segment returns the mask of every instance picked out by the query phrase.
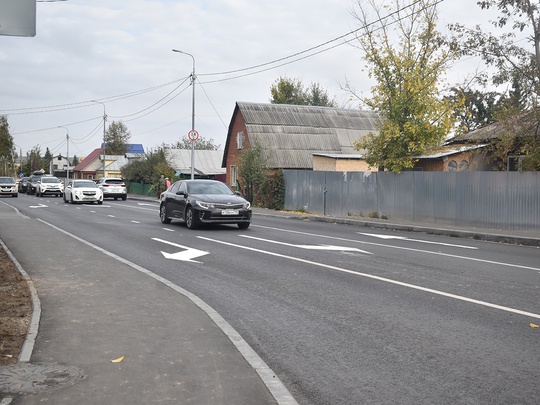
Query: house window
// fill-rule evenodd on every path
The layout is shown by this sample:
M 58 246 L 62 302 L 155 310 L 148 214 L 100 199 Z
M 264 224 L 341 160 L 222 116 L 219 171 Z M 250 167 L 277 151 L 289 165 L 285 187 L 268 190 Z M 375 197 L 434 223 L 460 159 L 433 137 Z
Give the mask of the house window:
M 230 181 L 230 185 L 234 187 L 236 187 L 237 186 L 238 172 L 237 166 L 234 165 L 230 167 L 230 174 L 231 172 Z
M 53 165 L 53 170 L 58 170 L 58 165 L 54 164 L 56 165 Z
M 457 162 L 453 160 L 448 163 L 448 171 L 457 171 Z
M 507 170 L 510 171 L 522 171 L 522 165 L 524 156 L 510 156 L 508 157 L 507 166 Z
M 469 166 L 468 162 L 466 160 L 462 160 L 459 165 L 459 171 L 467 171 Z
M 243 149 L 244 137 L 244 133 L 242 132 L 238 132 L 236 136 L 237 145 L 237 149 L 239 150 Z

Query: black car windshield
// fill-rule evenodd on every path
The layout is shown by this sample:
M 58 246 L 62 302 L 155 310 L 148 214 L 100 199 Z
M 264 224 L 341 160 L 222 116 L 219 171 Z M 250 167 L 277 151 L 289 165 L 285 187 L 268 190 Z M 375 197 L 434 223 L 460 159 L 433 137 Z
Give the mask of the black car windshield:
M 78 182 L 74 182 L 73 185 L 74 188 L 97 188 L 97 186 L 95 182 L 91 181 L 82 181 Z
M 191 182 L 187 184 L 188 188 L 188 193 L 193 194 L 200 194 L 223 195 L 234 195 L 233 191 L 227 187 L 228 186 L 221 182 L 208 182 L 203 181 L 199 182 Z

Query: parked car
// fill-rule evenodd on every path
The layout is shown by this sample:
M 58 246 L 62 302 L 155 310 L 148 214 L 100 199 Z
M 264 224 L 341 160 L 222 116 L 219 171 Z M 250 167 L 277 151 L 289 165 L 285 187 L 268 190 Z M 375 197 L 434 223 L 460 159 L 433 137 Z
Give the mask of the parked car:
M 70 202 L 73 204 L 78 203 L 83 203 L 88 202 L 92 203 L 96 202 L 101 205 L 103 202 L 103 194 L 94 181 L 90 180 L 81 180 L 76 179 L 72 180 L 69 180 L 67 185 L 64 190 L 64 195 L 63 199 L 65 203 Z
M 0 177 L 0 195 L 10 195 L 13 197 L 18 197 L 18 187 L 15 179 L 11 177 Z
M 231 189 L 223 182 L 214 180 L 182 180 L 176 182 L 160 195 L 160 219 L 162 223 L 167 224 L 173 219 L 183 220 L 189 229 L 196 229 L 201 223 L 237 224 L 240 229 L 247 229 L 251 222 L 252 212 L 250 203 L 239 194 Z
M 34 194 L 36 191 L 36 187 L 37 189 L 38 181 L 43 177 L 40 175 L 32 175 L 29 178 L 28 182 L 27 180 L 27 186 L 26 193 L 29 195 Z
M 29 179 L 29 177 L 22 177 L 20 181 L 19 182 L 19 192 L 24 193 L 26 193 L 27 187 L 27 183 Z
M 60 179 L 56 177 L 43 176 L 37 181 L 36 190 L 36 195 L 39 196 L 50 195 L 54 195 L 58 197 L 62 196 L 63 192 L 63 185 Z
M 116 200 L 121 197 L 124 202 L 127 198 L 127 189 L 124 180 L 120 178 L 101 178 L 97 183 L 98 187 L 102 190 L 104 198 L 113 198 Z

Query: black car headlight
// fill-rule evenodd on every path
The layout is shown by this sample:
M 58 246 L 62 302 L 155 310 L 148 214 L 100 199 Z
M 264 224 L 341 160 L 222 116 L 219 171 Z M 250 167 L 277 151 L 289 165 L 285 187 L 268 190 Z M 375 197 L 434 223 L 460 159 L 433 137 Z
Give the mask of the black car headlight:
M 204 209 L 211 209 L 215 208 L 215 207 L 214 203 L 201 201 L 197 200 L 196 203 L 198 206 Z

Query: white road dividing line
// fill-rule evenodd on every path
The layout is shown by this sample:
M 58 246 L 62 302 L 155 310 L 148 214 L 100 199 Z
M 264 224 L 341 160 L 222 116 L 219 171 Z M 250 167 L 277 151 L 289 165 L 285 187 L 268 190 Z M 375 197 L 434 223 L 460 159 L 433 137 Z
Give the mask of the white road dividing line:
M 380 243 L 362 241 L 351 239 L 308 233 L 298 231 L 255 225 L 254 226 L 262 228 L 269 229 L 278 231 L 322 238 L 345 241 L 353 243 L 363 244 L 372 246 L 376 246 L 393 249 L 410 251 L 434 255 L 449 257 L 470 261 L 473 261 L 509 267 L 531 270 L 540 272 L 540 268 L 520 265 L 475 258 L 439 252 L 435 252 L 426 250 L 404 247 L 396 246 Z
M 398 281 L 382 277 L 359 272 L 342 268 L 336 266 L 319 263 L 308 260 L 250 247 L 200 236 L 197 236 L 197 238 L 212 242 L 265 254 L 304 263 L 333 270 L 375 280 L 434 294 L 487 307 L 525 316 L 540 319 L 540 314 L 532 313 L 483 301 L 445 292 Z

